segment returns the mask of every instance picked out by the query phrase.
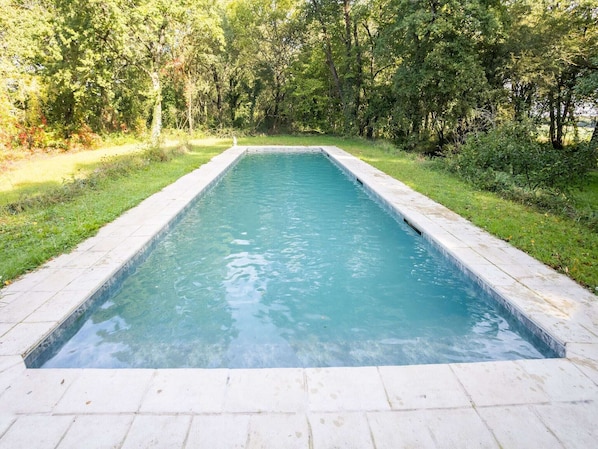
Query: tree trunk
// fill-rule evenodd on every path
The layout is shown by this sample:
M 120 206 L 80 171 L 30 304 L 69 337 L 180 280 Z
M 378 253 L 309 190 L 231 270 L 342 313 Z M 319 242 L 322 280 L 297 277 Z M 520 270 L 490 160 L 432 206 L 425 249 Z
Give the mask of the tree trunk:
M 362 88 L 364 101 L 367 105 L 367 97 L 364 86 L 363 64 L 362 51 L 360 44 L 357 26 L 357 23 L 354 23 L 353 31 L 355 50 L 355 65 L 356 63 L 355 72 L 355 93 L 354 98 L 355 118 L 355 122 L 358 123 L 359 135 L 363 136 L 366 125 L 364 122 L 361 111 L 362 105 Z
M 550 121 L 550 138 L 553 148 L 560 149 L 564 148 L 565 127 L 567 124 L 567 117 L 572 118 L 574 105 L 573 100 L 573 91 L 577 74 L 575 71 L 568 71 L 558 76 L 556 80 L 556 84 L 553 89 L 549 92 L 548 97 Z
M 193 84 L 191 80 L 191 76 L 187 75 L 186 83 L 187 97 L 187 118 L 189 134 L 192 134 L 194 129 L 193 112 Z
M 352 43 L 352 39 L 351 32 L 352 28 L 351 21 L 351 6 L 349 0 L 343 0 L 343 11 L 345 26 L 345 42 L 347 57 L 347 61 L 351 61 Z
M 339 75 L 333 59 L 332 46 L 324 18 L 322 17 L 319 5 L 316 0 L 312 0 L 312 4 L 316 13 L 320 23 L 325 42 L 325 51 L 326 61 L 333 78 L 334 84 L 336 88 L 337 95 L 345 111 L 345 101 Z
M 214 65 L 212 68 L 214 84 L 216 89 L 217 98 L 216 99 L 216 105 L 218 117 L 219 124 L 223 123 L 222 122 L 222 88 L 219 76 L 217 70 Z
M 152 120 L 151 131 L 151 139 L 152 145 L 159 146 L 159 139 L 161 134 L 162 122 L 162 109 L 161 86 L 159 74 L 157 71 L 152 71 L 150 75 L 152 82 L 154 101 Z
M 549 138 L 554 148 L 556 139 L 556 127 L 555 125 L 556 121 L 555 102 L 554 97 L 551 91 L 548 96 L 549 114 L 550 123 L 549 124 Z
M 275 102 L 274 107 L 272 127 L 271 129 L 274 133 L 278 132 L 279 121 L 280 105 L 282 101 L 283 97 L 282 92 L 282 83 L 278 74 L 275 78 L 275 93 L 274 100 Z
M 594 151 L 598 152 L 598 119 L 597 119 L 590 141 L 589 145 Z
M 325 25 L 322 24 L 322 27 L 326 43 L 325 52 L 327 62 L 330 71 L 333 77 L 333 79 L 339 99 L 343 105 L 344 110 L 344 97 L 339 76 L 332 55 L 332 49 L 330 41 Z
M 532 101 L 534 90 L 534 86 L 530 83 L 513 83 L 511 90 L 511 94 L 514 110 L 514 120 L 518 122 L 522 121 L 524 118 L 529 117 L 530 111 L 532 107 Z
M 227 97 L 229 108 L 230 125 L 234 127 L 236 119 L 236 111 L 240 103 L 241 93 L 237 92 L 237 88 L 239 84 L 239 80 L 235 79 L 236 73 L 229 76 L 229 90 L 227 94 Z

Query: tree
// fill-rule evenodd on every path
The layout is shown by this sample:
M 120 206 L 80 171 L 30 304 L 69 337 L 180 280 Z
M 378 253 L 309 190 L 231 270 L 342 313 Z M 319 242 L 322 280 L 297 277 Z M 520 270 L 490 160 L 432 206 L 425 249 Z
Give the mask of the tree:
M 39 75 L 39 68 L 35 63 L 36 47 L 36 36 L 49 28 L 49 13 L 41 2 L 33 1 L 22 1 L 0 0 L 0 62 L 0 147 L 10 147 L 14 144 L 31 148 L 35 143 L 44 144 L 32 140 L 35 130 L 42 132 L 45 120 L 43 109 L 47 91 L 43 82 Z
M 518 0 L 178 0 L 0 0 L 3 13 L 0 19 L 0 130 L 4 142 L 15 142 L 15 136 L 23 136 L 23 142 L 31 142 L 34 129 L 61 131 L 64 137 L 90 126 L 94 131 L 145 129 L 151 121 L 152 141 L 157 142 L 163 125 L 194 130 L 198 125 L 250 128 L 275 132 L 284 128 L 391 138 L 434 152 L 448 143 L 461 142 L 470 130 L 488 130 L 500 117 L 522 122 L 530 117 L 547 120 L 550 140 L 555 149 L 564 146 L 567 126 L 575 123 L 575 110 L 581 103 L 597 103 L 598 8 L 595 0 L 580 0 L 573 2 Z
M 554 148 L 561 149 L 564 145 L 565 126 L 574 123 L 575 107 L 576 103 L 575 92 L 575 87 L 578 83 L 583 72 L 592 66 L 591 59 L 598 54 L 597 46 L 598 9 L 595 2 L 576 2 L 569 5 L 564 5 L 555 1 L 546 2 L 540 13 L 544 26 L 539 30 L 549 44 L 542 54 L 545 61 L 540 94 L 544 97 L 544 101 L 549 115 L 549 137 Z
M 580 74 L 579 81 L 576 86 L 576 95 L 580 100 L 582 102 L 588 102 L 595 111 L 598 106 L 598 56 L 594 56 L 589 60 L 587 65 L 582 70 Z M 590 148 L 598 155 L 598 119 L 597 117 L 590 140 Z
M 427 140 L 431 137 L 438 147 L 442 147 L 449 139 L 449 134 L 479 106 L 483 104 L 489 88 L 479 51 L 485 39 L 485 33 L 492 18 L 484 4 L 475 0 L 432 0 L 425 2 L 413 2 L 409 0 L 396 0 L 393 4 L 395 10 L 400 11 L 394 25 L 396 46 L 395 53 L 401 62 L 394 76 L 394 91 L 396 102 L 393 112 L 395 119 L 395 137 L 403 139 Z
M 186 29 L 180 30 L 179 43 L 172 51 L 172 59 L 167 68 L 172 82 L 181 86 L 179 92 L 185 105 L 184 118 L 188 132 L 193 133 L 197 119 L 207 121 L 207 108 L 208 98 L 212 90 L 212 69 L 216 64 L 224 49 L 224 36 L 221 21 L 222 9 L 205 0 L 196 0 L 193 4 L 192 14 L 187 18 Z
M 121 13 L 118 18 L 115 39 L 116 47 L 127 62 L 137 67 L 146 74 L 151 82 L 151 98 L 153 106 L 152 112 L 151 139 L 154 144 L 158 143 L 162 127 L 162 86 L 161 73 L 172 59 L 172 51 L 176 46 L 180 31 L 185 28 L 184 24 L 187 2 L 174 2 L 159 0 L 141 0 L 133 2 L 121 0 L 119 5 Z
M 50 93 L 46 106 L 50 120 L 62 125 L 66 137 L 86 124 L 96 129 L 103 128 L 102 118 L 104 108 L 111 102 L 112 90 L 118 68 L 118 56 L 104 48 L 106 36 L 110 33 L 110 24 L 117 11 L 114 4 L 101 0 L 53 0 L 48 2 L 50 17 L 50 26 L 38 35 L 38 39 L 43 43 L 36 58 L 40 73 L 45 77 Z
M 358 124 L 358 116 L 362 102 L 363 70 L 363 61 L 360 35 L 358 27 L 360 16 L 366 13 L 367 8 L 359 7 L 358 2 L 347 0 L 310 0 L 305 6 L 308 19 L 315 23 L 319 31 L 317 39 L 321 39 L 323 53 L 331 77 L 334 94 L 343 118 L 343 132 L 350 134 L 363 127 Z
M 363 61 L 361 88 L 363 93 L 361 103 L 361 113 L 359 117 L 359 135 L 372 139 L 376 134 L 385 137 L 390 137 L 388 123 L 391 119 L 392 106 L 395 101 L 392 87 L 394 74 L 401 61 L 401 56 L 395 52 L 396 43 L 394 37 L 395 12 L 391 7 L 392 0 L 374 0 L 367 3 L 360 3 L 361 9 L 358 20 L 358 24 L 363 36 L 359 38 L 360 46 L 359 59 Z
M 509 10 L 511 21 L 505 46 L 509 56 L 503 67 L 505 84 L 510 91 L 514 110 L 514 119 L 519 120 L 536 112 L 540 116 L 546 115 L 549 123 L 549 139 L 554 148 L 563 148 L 566 129 L 567 126 L 575 123 L 575 107 L 583 97 L 587 99 L 593 97 L 586 87 L 580 90 L 577 86 L 581 84 L 589 87 L 586 81 L 592 77 L 596 69 L 595 59 L 598 54 L 598 6 L 594 0 L 587 0 L 576 2 L 561 2 L 550 0 L 535 2 L 531 0 L 513 4 Z M 582 97 L 576 93 L 583 93 Z
M 243 105 L 243 113 L 245 122 L 253 128 L 260 127 L 276 132 L 284 121 L 284 105 L 287 95 L 290 67 L 298 49 L 297 32 L 298 34 L 296 0 L 278 0 L 274 1 L 264 0 L 236 0 L 229 3 L 226 12 L 226 63 L 228 67 L 229 86 L 228 97 L 231 114 L 231 122 L 236 122 L 238 109 Z

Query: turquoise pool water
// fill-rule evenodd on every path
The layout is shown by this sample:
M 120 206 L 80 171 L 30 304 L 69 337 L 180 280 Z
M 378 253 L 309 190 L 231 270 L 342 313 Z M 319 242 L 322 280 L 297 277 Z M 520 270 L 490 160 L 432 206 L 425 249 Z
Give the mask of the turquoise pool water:
M 548 349 L 529 335 L 521 325 L 497 307 L 493 299 L 408 226 L 393 217 L 322 154 L 284 154 L 277 153 L 245 156 L 217 185 L 204 194 L 114 292 L 81 317 L 67 333 L 70 339 L 54 346 L 35 363 L 43 367 L 145 367 L 149 368 L 210 367 L 244 368 L 391 365 L 484 361 L 553 356 Z

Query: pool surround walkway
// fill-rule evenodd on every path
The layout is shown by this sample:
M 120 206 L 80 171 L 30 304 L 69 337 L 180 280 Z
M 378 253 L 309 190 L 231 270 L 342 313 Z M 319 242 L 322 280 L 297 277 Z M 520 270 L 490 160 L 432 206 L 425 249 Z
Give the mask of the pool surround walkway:
M 132 369 L 110 370 L 88 369 L 28 369 L 23 359 L 88 300 L 155 240 L 197 195 L 217 181 L 227 169 L 248 151 L 282 151 L 271 147 L 233 147 L 122 215 L 68 254 L 64 254 L 0 290 L 0 448 L 281 448 L 475 448 L 594 448 L 598 439 L 598 297 L 565 277 L 378 170 L 335 147 L 287 148 L 283 151 L 323 151 L 389 209 L 403 219 L 483 285 L 508 308 L 565 357 L 553 359 L 438 365 L 392 366 L 348 368 L 232 369 Z

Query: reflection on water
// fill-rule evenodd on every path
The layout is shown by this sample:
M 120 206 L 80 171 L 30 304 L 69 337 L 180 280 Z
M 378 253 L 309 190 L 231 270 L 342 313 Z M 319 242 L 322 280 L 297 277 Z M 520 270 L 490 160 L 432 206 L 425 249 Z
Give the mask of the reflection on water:
M 276 367 L 382 365 L 458 362 L 542 357 L 542 351 L 523 338 L 512 321 L 497 311 L 490 299 L 404 224 L 397 222 L 321 155 L 263 155 L 246 157 L 181 220 L 111 298 L 88 317 L 82 319 L 77 333 L 44 365 L 48 367 Z
M 290 345 L 279 333 L 279 329 L 270 317 L 270 306 L 263 301 L 266 295 L 272 266 L 263 255 L 244 252 L 231 254 L 227 258 L 227 275 L 222 283 L 226 290 L 225 300 L 229 307 L 233 324 L 237 331 L 236 336 L 229 343 L 226 353 L 223 358 L 228 366 L 277 366 L 281 364 L 285 366 L 298 366 L 298 361 Z M 286 307 L 281 306 L 278 311 L 285 311 Z

